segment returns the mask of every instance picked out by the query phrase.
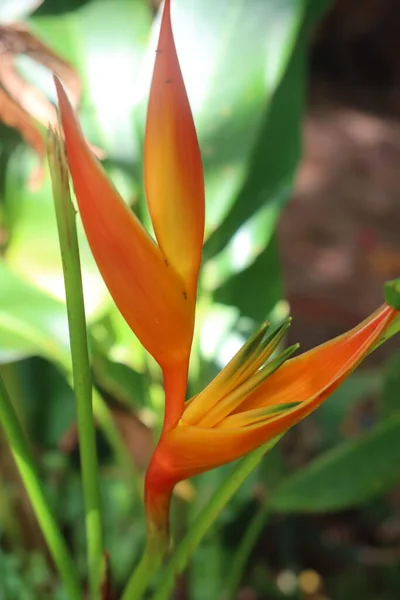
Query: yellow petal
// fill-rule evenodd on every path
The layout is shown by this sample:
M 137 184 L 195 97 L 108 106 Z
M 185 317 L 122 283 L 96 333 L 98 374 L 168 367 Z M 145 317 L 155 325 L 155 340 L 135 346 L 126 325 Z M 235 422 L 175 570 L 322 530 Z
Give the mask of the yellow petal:
M 200 427 L 215 427 L 220 422 L 224 423 L 228 415 L 240 407 L 245 398 L 255 390 L 278 369 L 279 369 L 286 360 L 297 350 L 299 345 L 298 344 L 288 348 L 282 352 L 274 359 L 269 362 L 226 396 L 215 402 L 214 406 L 204 414 L 197 424 Z M 185 422 L 185 412 L 182 418 Z
M 230 361 L 200 394 L 187 403 L 183 417 L 184 423 L 193 425 L 198 424 L 205 425 L 203 418 L 206 418 L 207 426 L 214 425 L 213 421 L 208 420 L 209 413 L 215 408 L 221 412 L 216 406 L 218 400 L 229 396 L 258 370 L 274 352 L 284 336 L 291 323 L 291 319 L 287 319 L 283 324 L 267 336 L 269 326 L 268 322 L 263 323 L 247 341 Z M 235 398 L 240 401 L 240 396 L 236 394 Z
M 173 265 L 185 281 L 189 294 L 193 297 L 196 292 L 198 271 L 200 266 L 204 232 L 204 185 L 202 164 L 196 132 L 177 56 L 172 32 L 170 14 L 170 1 L 166 0 L 163 15 L 149 100 L 145 140 L 144 157 L 145 185 L 148 205 L 158 243 L 168 262 Z

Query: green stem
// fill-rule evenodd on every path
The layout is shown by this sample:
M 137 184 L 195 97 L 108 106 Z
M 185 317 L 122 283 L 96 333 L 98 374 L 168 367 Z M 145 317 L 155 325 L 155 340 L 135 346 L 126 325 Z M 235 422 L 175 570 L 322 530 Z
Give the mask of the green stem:
M 6 436 L 29 498 L 50 551 L 56 565 L 59 570 L 65 585 L 70 600 L 83 600 L 83 597 L 76 568 L 63 538 L 59 530 L 55 519 L 45 497 L 29 446 L 3 382 L 0 377 L 0 421 L 4 429 Z
M 269 513 L 269 506 L 266 501 L 256 512 L 251 521 L 244 534 L 230 566 L 228 580 L 226 584 L 226 596 L 227 600 L 235 600 L 238 596 L 239 587 L 242 580 L 243 574 L 251 553 L 256 543 L 267 518 Z
M 52 183 L 64 277 L 70 339 L 73 378 L 77 407 L 77 419 L 83 488 L 85 504 L 89 585 L 92 600 L 97 600 L 100 595 L 101 580 L 103 573 L 103 540 L 95 429 L 93 414 L 92 395 L 92 384 L 89 360 L 79 250 L 75 218 L 75 211 L 70 197 L 67 165 L 63 147 L 59 137 L 55 132 L 50 131 L 47 146 Z
M 134 571 L 123 593 L 121 600 L 142 600 L 145 592 L 153 577 L 158 571 L 164 557 L 166 547 L 163 540 L 159 541 L 156 535 L 153 539 L 150 535 L 147 541 L 146 548 L 138 565 Z
M 200 513 L 190 528 L 186 536 L 181 543 L 175 550 L 169 562 L 162 575 L 161 582 L 152 600 L 166 600 L 168 597 L 174 585 L 175 577 L 185 569 L 191 556 L 208 530 L 217 518 L 227 503 L 236 492 L 242 483 L 258 464 L 266 452 L 273 448 L 282 436 L 277 437 L 240 460 L 230 477 L 218 488 L 209 502 Z M 124 596 L 122 600 L 130 600 L 132 599 Z

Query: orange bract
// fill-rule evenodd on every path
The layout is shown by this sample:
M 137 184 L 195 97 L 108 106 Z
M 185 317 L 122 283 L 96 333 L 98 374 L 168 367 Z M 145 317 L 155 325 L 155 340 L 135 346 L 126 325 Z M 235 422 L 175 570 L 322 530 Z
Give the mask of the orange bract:
M 166 260 L 161 251 L 123 201 L 92 154 L 82 134 L 69 101 L 60 83 L 56 80 L 59 105 L 69 167 L 83 225 L 95 259 L 106 284 L 124 318 L 143 344 L 162 367 L 187 361 L 190 351 L 193 330 L 194 300 L 189 298 L 183 280 Z
M 147 474 L 147 485 L 151 488 L 147 495 L 149 504 L 148 509 L 151 515 L 154 511 L 150 503 L 157 504 L 164 495 L 169 495 L 175 483 L 236 459 L 250 452 L 288 429 L 318 407 L 359 364 L 380 341 L 398 314 L 392 307 L 384 305 L 367 319 L 349 332 L 297 357 L 285 361 L 285 352 L 261 366 L 260 357 L 267 358 L 275 337 L 266 338 L 258 332 L 253 337 L 212 383 L 187 404 L 178 424 L 172 429 L 163 433 L 155 452 Z M 223 376 L 226 369 L 229 377 Z
M 201 258 L 204 230 L 204 188 L 202 162 L 194 124 L 177 56 L 171 27 L 170 8 L 170 1 L 166 0 L 164 9 L 149 100 L 144 151 L 145 183 L 148 204 L 158 242 L 167 259 L 175 268 L 183 278 L 191 295 L 195 295 Z

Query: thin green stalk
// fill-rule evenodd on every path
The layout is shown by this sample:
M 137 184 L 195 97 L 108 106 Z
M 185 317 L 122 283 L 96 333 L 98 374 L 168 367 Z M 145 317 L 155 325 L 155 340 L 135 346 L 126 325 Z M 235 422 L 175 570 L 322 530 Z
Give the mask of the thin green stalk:
M 77 419 L 83 488 L 85 504 L 89 586 L 92 600 L 97 600 L 100 596 L 101 581 L 103 573 L 103 538 L 95 431 L 92 400 L 92 382 L 90 369 L 79 251 L 75 218 L 75 211 L 71 201 L 68 180 L 68 170 L 63 146 L 56 132 L 50 130 L 47 147 L 52 183 L 64 277 L 71 349 L 72 369 L 77 408 Z
M 156 537 L 154 540 L 148 539 L 145 550 L 139 563 L 129 580 L 123 593 L 121 600 L 142 600 L 145 592 L 151 581 L 158 571 L 165 554 L 165 544 L 161 543 L 159 548 Z
M 242 483 L 258 464 L 266 452 L 273 448 L 282 436 L 277 437 L 240 460 L 230 477 L 226 479 L 222 485 L 218 488 L 209 502 L 200 513 L 190 528 L 186 536 L 173 553 L 171 558 L 162 575 L 161 582 L 152 600 L 167 600 L 174 585 L 175 577 L 185 569 L 191 556 L 207 532 L 219 515 L 227 503 L 236 492 Z M 134 600 L 124 596 L 122 600 Z
M 237 600 L 239 588 L 243 575 L 251 553 L 256 543 L 268 517 L 269 513 L 269 506 L 267 502 L 263 502 L 265 503 L 257 510 L 245 532 L 231 564 L 226 585 L 226 600 Z
M 0 420 L 29 498 L 54 561 L 59 570 L 70 600 L 84 600 L 80 585 L 77 571 L 66 544 L 58 528 L 56 520 L 45 497 L 29 446 L 3 382 L 0 377 Z

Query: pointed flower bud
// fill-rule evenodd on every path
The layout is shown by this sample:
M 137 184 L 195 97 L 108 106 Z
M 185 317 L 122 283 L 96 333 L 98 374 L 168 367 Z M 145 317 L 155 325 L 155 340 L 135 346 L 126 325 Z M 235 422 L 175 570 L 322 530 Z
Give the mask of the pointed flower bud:
M 169 368 L 173 365 L 183 364 L 182 372 L 186 373 L 193 332 L 195 298 L 189 298 L 183 279 L 166 259 L 160 249 L 144 229 L 136 217 L 123 201 L 92 154 L 84 138 L 66 94 L 60 82 L 56 80 L 57 93 L 69 167 L 83 225 L 93 254 L 103 278 L 121 313 L 142 343 L 164 369 Z
M 171 27 L 170 0 L 166 0 L 163 15 L 149 100 L 144 150 L 145 186 L 149 209 L 158 243 L 167 260 L 182 277 L 191 296 L 195 296 L 204 234 L 204 187 L 202 163 L 196 132 L 178 60 Z

